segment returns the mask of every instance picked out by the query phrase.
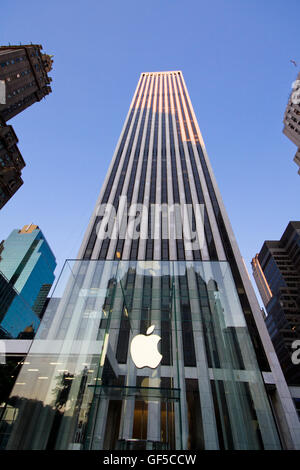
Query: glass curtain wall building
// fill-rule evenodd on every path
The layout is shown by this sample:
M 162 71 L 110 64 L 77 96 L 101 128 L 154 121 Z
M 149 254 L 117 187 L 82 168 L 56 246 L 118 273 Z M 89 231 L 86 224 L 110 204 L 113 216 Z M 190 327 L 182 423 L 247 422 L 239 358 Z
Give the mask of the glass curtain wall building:
M 109 169 L 76 260 L 67 260 L 48 306 L 53 321 L 42 322 L 13 390 L 0 427 L 1 447 L 7 449 L 292 449 L 300 447 L 299 420 L 265 325 L 249 278 L 237 246 L 209 161 L 181 71 L 142 73 L 140 78 Z
M 31 327 L 33 334 L 38 328 L 46 299 L 54 280 L 54 272 L 56 265 L 56 260 L 42 232 L 37 225 L 30 224 L 25 226 L 20 230 L 16 229 L 11 232 L 7 239 L 0 243 L 0 275 L 1 279 L 0 304 L 0 337 L 9 339 L 21 337 L 25 329 Z

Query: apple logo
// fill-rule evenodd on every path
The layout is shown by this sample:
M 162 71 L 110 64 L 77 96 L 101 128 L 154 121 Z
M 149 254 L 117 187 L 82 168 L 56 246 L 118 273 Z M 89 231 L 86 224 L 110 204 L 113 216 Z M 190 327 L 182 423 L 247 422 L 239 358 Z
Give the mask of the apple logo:
M 161 337 L 157 335 L 151 335 L 155 328 L 155 325 L 151 325 L 147 330 L 146 335 L 139 334 L 133 338 L 131 343 L 130 350 L 131 356 L 134 363 L 137 368 L 149 367 L 154 369 L 158 366 L 161 361 L 162 357 L 157 348 L 157 344 L 161 339 Z

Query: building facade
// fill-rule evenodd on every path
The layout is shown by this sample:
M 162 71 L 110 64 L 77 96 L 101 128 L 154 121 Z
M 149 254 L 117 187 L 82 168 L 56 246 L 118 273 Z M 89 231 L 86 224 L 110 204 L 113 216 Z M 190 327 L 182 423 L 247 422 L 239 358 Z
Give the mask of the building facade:
M 252 261 L 253 273 L 267 312 L 266 324 L 288 384 L 291 386 L 300 386 L 300 367 L 292 362 L 293 345 L 294 341 L 300 339 L 300 222 L 293 221 L 289 223 L 280 240 L 276 241 L 265 241 L 260 251 Z
M 5 103 L 0 104 L 0 113 L 1 119 L 5 122 L 21 112 L 34 103 L 39 101 L 46 96 L 52 91 L 50 85 L 52 79 L 48 75 L 52 68 L 52 59 L 49 55 L 42 53 L 42 45 L 20 45 L 18 46 L 0 46 L 0 80 L 4 81 L 5 85 Z
M 1 316 L 0 323 L 2 332 L 1 337 L 9 339 L 18 338 L 32 338 L 40 323 L 42 311 L 49 292 L 54 280 L 54 272 L 56 265 L 55 258 L 43 234 L 38 226 L 31 224 L 23 227 L 21 230 L 15 230 L 10 234 L 8 238 L 0 243 L 1 304 Z
M 0 125 L 0 209 L 4 206 L 9 199 L 13 196 L 23 183 L 21 176 L 21 172 L 25 165 L 25 163 L 17 146 L 18 139 L 11 125 Z
M 293 91 L 290 96 L 286 109 L 284 116 L 284 125 L 283 132 L 298 148 L 294 158 L 294 162 L 300 167 L 300 105 L 300 73 L 299 73 L 296 80 L 293 85 Z M 299 167 L 298 174 L 300 174 L 300 169 Z
M 67 261 L 46 311 L 47 322 L 42 322 L 13 390 L 0 427 L 1 447 L 7 449 L 259 449 L 300 448 L 300 427 L 295 407 L 278 361 L 218 189 L 181 71 L 142 73 L 105 180 L 76 260 Z
M 0 74 L 1 94 L 0 101 L 0 209 L 4 206 L 9 199 L 13 196 L 23 183 L 21 176 L 21 171 L 24 167 L 25 163 L 16 144 L 18 140 L 11 125 L 6 122 L 36 102 L 40 101 L 52 91 L 50 85 L 52 78 L 47 75 L 51 71 L 53 61 L 50 55 L 42 53 L 42 45 L 20 45 L 18 46 L 0 46 Z

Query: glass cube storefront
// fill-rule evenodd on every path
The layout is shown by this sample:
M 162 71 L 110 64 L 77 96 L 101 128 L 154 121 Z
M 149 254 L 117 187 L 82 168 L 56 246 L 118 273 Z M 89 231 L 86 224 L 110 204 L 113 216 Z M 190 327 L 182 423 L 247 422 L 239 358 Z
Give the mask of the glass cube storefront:
M 0 425 L 0 448 L 5 449 L 145 449 L 159 450 L 178 449 L 280 449 L 280 443 L 266 392 L 228 263 L 223 262 L 151 261 L 70 261 L 66 262 L 32 346 L 15 384 Z

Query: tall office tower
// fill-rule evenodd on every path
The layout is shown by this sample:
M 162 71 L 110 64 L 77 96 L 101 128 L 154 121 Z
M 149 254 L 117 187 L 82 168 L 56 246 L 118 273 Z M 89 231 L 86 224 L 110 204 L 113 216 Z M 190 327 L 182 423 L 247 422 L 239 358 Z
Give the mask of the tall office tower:
M 30 337 L 24 333 L 35 332 L 39 325 L 43 308 L 48 294 L 54 280 L 54 272 L 56 265 L 55 258 L 43 234 L 38 226 L 31 224 L 23 227 L 21 230 L 13 230 L 7 239 L 0 243 L 0 262 L 1 286 L 1 298 L 0 302 L 1 308 L 0 320 L 1 334 L 2 338 L 20 338 Z
M 17 144 L 18 140 L 12 126 L 3 125 L 2 127 L 0 123 L 0 210 L 5 204 L 11 198 L 23 183 L 21 176 L 21 171 L 24 167 L 25 163 L 19 150 L 16 144 Z
M 142 73 L 140 78 L 114 155 L 79 252 L 78 259 L 67 261 L 46 311 L 53 311 L 52 321 L 42 322 L 16 383 L 0 426 L 1 447 L 9 449 L 259 449 L 300 448 L 299 420 L 270 339 L 248 275 L 240 254 L 216 183 L 181 71 Z
M 52 57 L 41 52 L 43 46 L 39 45 L 20 45 L 18 46 L 0 46 L 0 78 L 5 84 L 5 103 L 0 104 L 0 112 L 1 120 L 5 122 L 21 112 L 34 103 L 42 99 L 52 91 L 49 85 L 52 80 L 48 75 L 52 68 Z
M 283 132 L 298 148 L 294 158 L 294 162 L 300 167 L 300 78 L 300 73 L 299 73 L 296 80 L 293 84 L 293 90 L 290 96 L 286 109 L 284 116 L 284 127 Z M 300 176 L 300 169 L 299 167 L 298 173 Z
M 13 130 L 12 126 L 9 126 L 5 123 L 10 119 L 24 110 L 34 103 L 39 101 L 51 92 L 51 88 L 49 85 L 53 79 L 47 75 L 51 71 L 53 60 L 50 56 L 41 52 L 42 45 L 20 45 L 18 46 L 1 46 L 0 49 L 0 210 L 20 187 L 23 183 L 21 176 L 21 170 L 25 167 L 25 163 L 16 144 L 18 140 Z
M 292 346 L 293 342 L 300 339 L 300 221 L 296 222 L 289 222 L 288 226 L 279 241 L 265 241 L 260 251 L 252 261 L 253 273 L 267 312 L 266 324 L 272 340 L 287 382 L 291 386 L 300 385 L 300 371 L 299 366 L 292 363 L 292 355 L 293 351 Z M 269 295 L 261 295 L 266 291 Z

